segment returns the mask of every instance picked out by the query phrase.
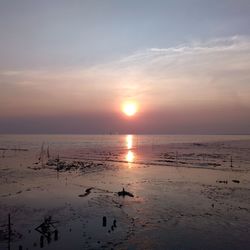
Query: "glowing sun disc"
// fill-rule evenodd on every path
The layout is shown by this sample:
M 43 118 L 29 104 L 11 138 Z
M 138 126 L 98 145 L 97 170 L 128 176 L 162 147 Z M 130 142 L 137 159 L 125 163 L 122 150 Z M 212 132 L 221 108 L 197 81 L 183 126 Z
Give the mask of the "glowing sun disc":
M 132 116 L 136 114 L 137 110 L 137 105 L 134 103 L 128 103 L 124 105 L 123 108 L 123 112 L 128 116 Z

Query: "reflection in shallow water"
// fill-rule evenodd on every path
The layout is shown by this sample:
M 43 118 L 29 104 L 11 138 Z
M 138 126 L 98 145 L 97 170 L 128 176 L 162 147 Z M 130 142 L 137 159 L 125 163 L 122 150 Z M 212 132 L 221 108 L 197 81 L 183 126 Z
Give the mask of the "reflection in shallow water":
M 133 152 L 132 152 L 130 149 L 126 155 L 126 160 L 128 163 L 132 163 L 133 162 L 135 157 Z
M 126 138 L 126 142 L 127 148 L 128 150 L 132 149 L 133 145 L 133 135 L 127 135 Z
M 126 144 L 128 151 L 125 157 L 127 162 L 129 163 L 129 168 L 131 168 L 131 164 L 130 163 L 134 162 L 135 156 L 134 152 L 131 150 L 133 147 L 133 135 L 127 135 L 126 138 Z

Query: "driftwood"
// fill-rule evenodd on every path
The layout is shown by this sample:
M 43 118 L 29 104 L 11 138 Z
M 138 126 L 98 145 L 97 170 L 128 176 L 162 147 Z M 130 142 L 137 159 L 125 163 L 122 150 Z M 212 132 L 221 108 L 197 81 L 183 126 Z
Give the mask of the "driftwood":
M 86 189 L 84 194 L 80 194 L 79 197 L 83 197 L 87 196 L 92 192 L 90 191 L 94 188 L 92 187 L 87 189 Z

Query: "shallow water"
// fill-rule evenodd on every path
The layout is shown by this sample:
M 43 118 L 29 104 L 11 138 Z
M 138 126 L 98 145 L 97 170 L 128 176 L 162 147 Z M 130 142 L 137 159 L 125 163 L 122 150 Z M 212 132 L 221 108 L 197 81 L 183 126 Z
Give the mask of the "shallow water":
M 250 212 L 250 136 L 172 136 L 90 135 L 86 136 L 70 135 L 0 135 L 0 142 L 0 215 L 0 249 L 17 249 L 21 246 L 25 249 L 143 249 L 249 249 Z M 36 229 L 46 218 L 51 217 L 52 222 L 51 235 L 38 232 Z M 116 193 L 124 188 L 135 195 L 133 197 L 121 197 Z M 56 166 L 46 164 L 49 160 L 53 160 L 58 158 L 63 167 L 59 170 Z M 10 214 L 12 232 L 10 239 L 8 233 L 8 214 Z M 103 216 L 107 217 L 107 225 L 103 227 Z M 54 230 L 58 232 L 57 238 Z M 90 188 L 90 192 L 85 191 Z

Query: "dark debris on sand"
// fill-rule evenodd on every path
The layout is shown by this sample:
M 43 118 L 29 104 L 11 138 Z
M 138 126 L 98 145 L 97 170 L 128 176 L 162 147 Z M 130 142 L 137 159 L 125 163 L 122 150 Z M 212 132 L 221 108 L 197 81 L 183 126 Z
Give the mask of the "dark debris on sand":
M 61 160 L 58 158 L 54 159 L 48 159 L 47 163 L 44 165 L 40 167 L 29 167 L 34 170 L 38 170 L 46 168 L 52 169 L 57 171 L 60 172 L 74 171 L 87 172 L 96 171 L 106 169 L 108 168 L 108 165 L 102 162 L 84 161 L 73 161 L 69 162 L 67 161 Z
M 92 187 L 90 188 L 88 188 L 86 189 L 84 194 L 80 194 L 79 197 L 84 197 L 88 196 L 91 192 L 91 190 L 94 188 Z
M 125 191 L 124 187 L 123 190 L 118 192 L 118 195 L 124 197 L 126 196 L 133 197 L 135 196 L 131 193 L 127 191 Z

